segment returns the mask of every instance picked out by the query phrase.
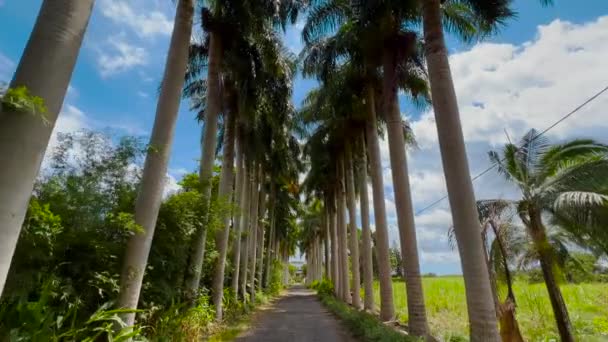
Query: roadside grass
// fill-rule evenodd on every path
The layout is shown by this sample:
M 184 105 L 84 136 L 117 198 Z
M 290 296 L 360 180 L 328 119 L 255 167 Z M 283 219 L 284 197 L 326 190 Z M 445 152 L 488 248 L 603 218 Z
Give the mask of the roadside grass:
M 468 326 L 463 278 L 459 276 L 448 276 L 444 277 L 423 277 L 423 284 L 430 328 L 433 335 L 447 341 L 455 340 L 468 335 Z M 561 289 L 571 317 L 577 340 L 584 341 L 608 341 L 608 283 L 589 283 L 585 284 L 562 284 Z M 525 281 L 519 280 L 514 283 L 514 289 L 517 302 L 517 316 L 524 338 L 529 341 L 542 341 L 559 340 L 559 336 L 556 328 L 550 303 L 544 283 L 530 284 Z M 407 314 L 405 285 L 402 280 L 393 279 L 393 287 L 397 317 L 402 322 L 407 323 Z M 375 281 L 374 288 L 375 301 L 379 303 L 379 285 Z
M 329 294 L 319 292 L 319 296 L 323 304 L 341 320 L 351 334 L 363 341 L 376 342 L 400 342 L 417 341 L 417 339 L 410 337 L 396 331 L 392 328 L 383 324 L 374 316 L 365 312 L 356 310 Z
M 205 341 L 212 342 L 223 342 L 232 341 L 238 337 L 243 332 L 250 329 L 252 321 L 256 314 L 268 308 L 272 301 L 282 295 L 283 291 L 282 290 L 279 294 L 274 296 L 258 292 L 256 295 L 256 305 L 248 308 L 237 314 L 233 315 L 231 319 L 217 326 L 212 334 L 205 339 Z

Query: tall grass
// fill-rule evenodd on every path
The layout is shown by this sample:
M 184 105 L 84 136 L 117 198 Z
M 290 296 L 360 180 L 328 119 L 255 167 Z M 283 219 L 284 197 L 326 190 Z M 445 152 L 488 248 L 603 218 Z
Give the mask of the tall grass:
M 468 328 L 464 284 L 462 277 L 458 276 L 423 278 L 423 284 L 429 322 L 433 335 L 445 340 L 458 336 L 468 336 Z M 608 283 L 591 283 L 589 284 L 562 284 L 561 289 L 571 317 L 577 339 L 581 341 L 608 341 Z M 559 340 L 559 338 L 547 292 L 544 284 L 530 284 L 524 281 L 516 281 L 514 287 L 517 303 L 517 318 L 525 338 L 530 341 L 548 341 L 552 339 Z M 404 281 L 394 279 L 393 284 L 396 310 L 400 321 L 408 322 L 405 286 Z M 374 285 L 375 300 L 379 303 L 379 289 L 377 281 Z

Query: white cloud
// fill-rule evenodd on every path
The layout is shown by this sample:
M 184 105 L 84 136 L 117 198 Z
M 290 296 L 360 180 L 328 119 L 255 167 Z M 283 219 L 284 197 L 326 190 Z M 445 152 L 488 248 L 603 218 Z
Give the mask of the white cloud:
M 477 44 L 469 50 L 456 53 L 449 56 L 458 99 L 470 168 L 473 176 L 490 166 L 486 152 L 498 148 L 507 141 L 506 130 L 512 140 L 517 140 L 530 128 L 544 129 L 608 84 L 608 69 L 604 65 L 608 57 L 608 15 L 594 21 L 579 25 L 557 20 L 539 27 L 535 39 L 520 45 L 487 43 Z M 443 170 L 437 142 L 437 133 L 432 109 L 415 120 L 410 120 L 421 149 L 408 152 L 409 173 L 415 210 L 419 210 L 446 194 Z M 441 265 L 447 265 L 454 273 L 459 271 L 459 254 L 448 245 L 447 232 L 452 223 L 448 199 L 415 217 L 423 272 L 434 271 Z M 608 144 L 608 118 L 608 92 L 546 134 L 553 141 L 579 137 L 591 137 Z M 474 182 L 477 199 L 492 198 L 518 198 L 519 192 L 494 171 Z M 387 143 L 381 140 L 381 148 L 386 197 L 392 199 L 392 182 Z M 398 233 L 393 223 L 390 232 L 391 240 L 398 239 Z
M 512 136 L 519 137 L 531 127 L 542 129 L 548 126 L 596 92 L 608 84 L 608 71 L 603 62 L 608 59 L 608 15 L 582 25 L 556 20 L 545 26 L 539 26 L 537 36 L 534 40 L 520 45 L 487 43 L 478 44 L 470 50 L 452 55 L 450 61 L 459 101 L 465 139 L 469 142 L 481 141 L 493 144 L 503 143 L 507 140 L 503 130 L 507 130 Z M 549 134 L 559 138 L 571 137 L 574 129 L 579 135 L 597 125 L 607 127 L 606 116 L 590 114 L 608 104 L 608 98 L 602 98 L 588 108 L 578 113 L 576 118 L 553 129 Z M 414 122 L 413 126 L 419 140 L 427 147 L 436 143 L 437 136 L 432 113 L 428 112 L 419 120 Z
M 45 155 L 42 166 L 43 170 L 48 164 L 48 158 L 58 144 L 58 133 L 69 133 L 78 131 L 84 129 L 90 128 L 90 121 L 83 111 L 76 107 L 70 104 L 63 105 L 63 107 L 59 115 L 52 133 Z
M 9 58 L 0 52 L 0 82 L 4 82 L 9 83 L 16 66 L 14 62 Z
M 178 183 L 177 179 L 174 177 L 169 173 L 167 173 L 167 178 L 166 176 L 163 194 L 163 198 L 166 198 L 173 194 L 177 193 L 181 188 L 181 187 Z
M 122 35 L 117 35 L 109 38 L 106 42 L 106 48 L 102 50 L 100 48 L 100 54 L 98 58 L 98 63 L 102 77 L 107 77 L 122 72 L 126 71 L 134 67 L 144 65 L 147 63 L 147 53 L 144 48 L 131 45 L 126 41 Z M 105 50 L 112 50 L 109 52 Z
M 132 2 L 117 0 L 102 0 L 99 5 L 102 14 L 114 22 L 129 27 L 136 34 L 143 37 L 164 36 L 168 36 L 172 33 L 173 21 L 164 13 L 158 9 L 141 11 L 142 15 L 132 7 Z

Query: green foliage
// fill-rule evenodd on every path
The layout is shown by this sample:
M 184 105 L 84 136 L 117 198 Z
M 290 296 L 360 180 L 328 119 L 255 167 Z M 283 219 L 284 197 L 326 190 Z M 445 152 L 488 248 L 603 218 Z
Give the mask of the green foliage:
M 145 335 L 158 342 L 171 341 L 199 341 L 210 332 L 210 324 L 214 321 L 215 315 L 215 311 L 210 303 L 210 299 L 208 295 L 204 294 L 199 296 L 195 306 L 188 308 L 185 303 L 176 303 L 165 308 L 158 307 L 152 308 L 148 317 L 141 317 L 149 324 L 145 331 Z
M 396 276 L 401 277 L 403 276 L 403 267 L 402 258 L 400 250 L 397 246 L 397 243 L 395 242 L 393 247 L 389 248 L 389 257 L 391 269 L 394 273 Z
M 0 340 L 19 341 L 83 341 L 92 342 L 102 339 L 116 341 L 142 341 L 141 333 L 143 328 L 138 324 L 128 329 L 120 318 L 121 313 L 138 312 L 137 310 L 109 310 L 111 303 L 105 303 L 84 320 L 79 318 L 79 311 L 82 307 L 82 301 L 68 289 L 56 278 L 52 277 L 45 281 L 40 292 L 40 296 L 35 300 L 21 299 L 8 305 L 4 302 L 0 309 Z
M 310 286 L 310 288 L 314 289 L 319 295 L 324 296 L 326 295 L 329 296 L 333 295 L 334 291 L 334 287 L 333 283 L 329 280 L 328 279 L 324 279 L 320 281 L 313 281 Z
M 273 260 L 271 267 L 271 271 L 267 293 L 271 295 L 277 295 L 283 288 L 282 280 L 283 264 L 280 260 Z
M 393 341 L 397 342 L 410 341 L 417 341 L 416 339 L 400 333 L 379 321 L 375 316 L 362 311 L 358 311 L 341 302 L 331 295 L 320 295 L 321 300 L 326 307 L 340 318 L 349 329 L 352 334 L 364 341 L 376 341 L 389 342 Z
M 102 330 L 110 326 L 109 319 L 120 312 L 99 309 L 102 305 L 115 299 L 119 289 L 119 277 L 126 243 L 130 236 L 142 231 L 134 220 L 134 206 L 145 146 L 133 137 L 115 139 L 99 133 L 84 131 L 70 134 L 60 134 L 58 146 L 54 149 L 35 187 L 0 306 L 1 319 L 0 336 L 16 331 L 22 336 L 58 336 L 65 333 L 64 328 L 71 328 L 75 340 L 83 340 L 88 328 Z M 181 304 L 182 291 L 187 273 L 189 249 L 176 246 L 189 246 L 197 229 L 215 230 L 221 220 L 216 216 L 229 214 L 231 209 L 216 198 L 218 177 L 213 177 L 211 224 L 204 226 L 202 220 L 205 212 L 197 176 L 193 174 L 185 177 L 183 181 L 184 189 L 166 199 L 161 206 L 142 290 L 138 320 L 146 325 L 145 333 L 149 336 L 172 336 L 171 330 L 179 331 L 186 336 L 202 336 L 213 318 L 205 288 L 211 281 L 214 259 L 217 254 L 213 237 L 207 240 L 201 292 L 197 304 L 192 310 Z M 115 339 L 122 338 L 116 333 Z
M 0 97 L 0 104 L 10 110 L 27 113 L 30 113 L 36 116 L 40 116 L 46 123 L 48 122 L 45 116 L 47 109 L 42 98 L 31 94 L 25 86 L 18 86 L 20 87 L 6 89 Z

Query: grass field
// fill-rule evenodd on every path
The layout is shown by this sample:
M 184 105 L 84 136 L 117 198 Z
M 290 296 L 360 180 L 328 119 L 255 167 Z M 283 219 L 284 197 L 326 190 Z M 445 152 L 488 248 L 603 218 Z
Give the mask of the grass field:
M 463 278 L 458 276 L 423 278 L 423 284 L 429 322 L 433 335 L 448 342 L 452 336 L 468 336 L 468 327 Z M 565 284 L 560 287 L 569 310 L 577 341 L 608 341 L 608 283 L 594 283 L 592 284 Z M 514 289 L 517 302 L 517 316 L 524 338 L 529 341 L 548 341 L 552 339 L 559 340 L 549 299 L 544 284 L 530 284 L 524 281 L 519 281 L 514 284 Z M 407 322 L 407 315 L 405 285 L 402 280 L 393 280 L 393 287 L 396 310 L 400 321 Z M 376 303 L 379 303 L 379 291 L 377 281 L 374 288 Z

